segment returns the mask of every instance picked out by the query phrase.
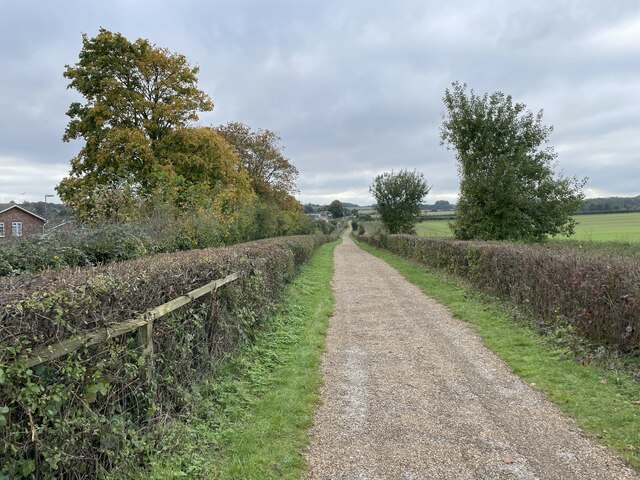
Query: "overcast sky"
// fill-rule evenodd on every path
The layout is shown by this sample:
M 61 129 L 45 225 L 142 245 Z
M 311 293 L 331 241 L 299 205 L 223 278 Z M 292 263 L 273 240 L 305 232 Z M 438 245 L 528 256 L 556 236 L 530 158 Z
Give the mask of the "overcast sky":
M 94 37 L 100 26 L 123 34 L 131 41 L 141 37 L 181 54 L 200 67 L 199 86 L 213 98 L 214 110 L 200 116 L 200 124 L 216 125 L 233 120 L 279 132 L 287 155 L 300 171 L 298 197 L 302 202 L 327 203 L 334 199 L 364 204 L 372 201 L 367 189 L 376 173 L 404 168 L 422 171 L 433 188 L 426 201 L 456 200 L 458 183 L 454 153 L 439 145 L 443 91 L 454 81 L 465 82 L 478 93 L 501 90 L 535 111 L 544 109 L 544 122 L 555 126 L 551 141 L 559 154 L 559 170 L 570 176 L 589 177 L 586 196 L 638 195 L 640 174 L 640 2 L 636 0 L 526 0 L 459 1 L 395 0 L 297 0 L 163 1 L 113 0 L 107 2 L 0 0 L 0 202 L 44 199 L 69 171 L 69 160 L 80 150 L 80 143 L 62 143 L 68 105 L 77 98 L 63 77 L 64 65 L 77 62 L 82 32 Z

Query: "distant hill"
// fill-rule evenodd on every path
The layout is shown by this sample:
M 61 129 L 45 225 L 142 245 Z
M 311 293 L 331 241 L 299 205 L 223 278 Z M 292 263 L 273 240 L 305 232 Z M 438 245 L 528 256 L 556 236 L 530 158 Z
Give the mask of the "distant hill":
M 616 197 L 594 198 L 585 200 L 582 207 L 579 209 L 579 213 L 603 213 L 612 212 L 635 211 L 640 211 L 640 195 L 633 197 Z

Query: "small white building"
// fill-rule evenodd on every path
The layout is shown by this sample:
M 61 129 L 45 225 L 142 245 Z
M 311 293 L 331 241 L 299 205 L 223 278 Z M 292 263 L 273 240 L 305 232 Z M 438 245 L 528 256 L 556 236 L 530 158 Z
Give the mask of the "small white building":
M 320 220 L 328 221 L 329 219 L 333 217 L 332 213 L 327 211 L 321 211 L 323 212 L 315 213 L 308 213 L 307 216 L 313 219 Z

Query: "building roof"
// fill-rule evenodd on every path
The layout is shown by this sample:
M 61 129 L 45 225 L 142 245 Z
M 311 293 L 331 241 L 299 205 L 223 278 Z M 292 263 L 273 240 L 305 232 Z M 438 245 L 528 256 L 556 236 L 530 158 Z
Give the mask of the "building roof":
M 46 223 L 47 221 L 46 219 L 22 207 L 18 205 L 13 205 L 6 208 L 0 210 L 0 214 L 1 214 L 15 208 L 19 209 L 41 220 Z

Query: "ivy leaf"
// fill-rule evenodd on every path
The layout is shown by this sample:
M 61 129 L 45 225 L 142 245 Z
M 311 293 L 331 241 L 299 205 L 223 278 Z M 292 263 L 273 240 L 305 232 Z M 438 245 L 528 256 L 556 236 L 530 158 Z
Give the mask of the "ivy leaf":
M 19 463 L 19 468 L 21 472 L 22 476 L 26 477 L 28 476 L 35 471 L 36 466 L 34 460 L 20 460 Z
M 100 382 L 87 386 L 85 390 L 84 397 L 85 402 L 90 403 L 88 404 L 94 403 L 97 399 L 97 394 L 106 395 L 108 391 L 110 386 L 109 382 L 105 380 L 105 381 Z
M 4 414 L 10 413 L 9 412 L 9 408 L 5 406 L 0 406 L 0 428 L 5 427 L 7 423 L 7 420 Z

